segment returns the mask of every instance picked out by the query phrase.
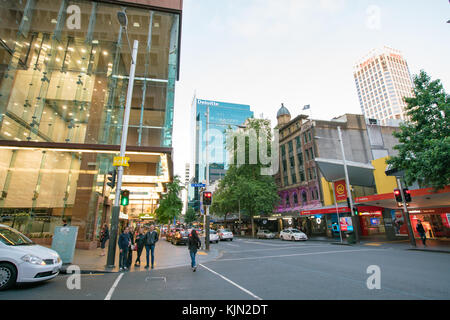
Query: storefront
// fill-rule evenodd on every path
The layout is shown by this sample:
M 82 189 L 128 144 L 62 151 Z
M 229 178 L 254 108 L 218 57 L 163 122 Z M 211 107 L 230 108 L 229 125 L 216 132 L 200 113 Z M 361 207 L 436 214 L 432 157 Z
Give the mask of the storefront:
M 411 224 L 414 232 L 415 238 L 421 238 L 417 231 L 416 228 L 419 219 L 420 220 L 426 232 L 427 238 L 435 240 L 450 240 L 450 207 L 445 208 L 427 209 L 415 209 L 410 211 Z
M 340 227 L 338 221 L 338 214 L 342 225 L 344 223 L 348 223 L 348 218 L 351 216 L 349 208 L 341 206 L 337 208 L 335 207 L 331 207 L 314 210 L 303 211 L 299 214 L 302 216 L 298 218 L 299 222 L 299 229 L 307 234 L 308 237 L 313 238 L 328 238 L 332 239 L 341 237 L 339 236 Z M 343 228 L 342 228 L 344 232 L 348 230 Z
M 383 208 L 379 207 L 367 206 L 358 206 L 358 212 L 361 230 L 361 236 L 385 235 L 385 223 L 383 217 Z

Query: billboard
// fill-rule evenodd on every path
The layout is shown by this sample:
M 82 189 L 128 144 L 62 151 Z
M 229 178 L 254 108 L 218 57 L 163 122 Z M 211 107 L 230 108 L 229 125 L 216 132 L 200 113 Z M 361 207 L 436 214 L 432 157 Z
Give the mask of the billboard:
M 115 1 L 113 0 L 112 2 L 124 3 L 124 2 L 133 4 L 149 6 L 163 8 L 175 10 L 180 11 L 182 11 L 183 4 L 183 0 L 125 0 Z

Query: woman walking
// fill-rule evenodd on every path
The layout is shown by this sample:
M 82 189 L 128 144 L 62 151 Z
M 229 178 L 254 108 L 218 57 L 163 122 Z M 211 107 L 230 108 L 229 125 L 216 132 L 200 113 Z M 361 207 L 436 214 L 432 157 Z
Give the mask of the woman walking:
M 195 272 L 197 267 L 196 261 L 195 259 L 197 251 L 201 246 L 201 242 L 195 229 L 192 229 L 188 239 L 188 248 L 190 253 L 191 261 L 191 265 L 193 272 Z
M 101 231 L 100 239 L 102 252 L 100 255 L 101 256 L 105 256 L 105 249 L 106 241 L 109 240 L 109 230 L 107 224 L 105 223 Z
M 140 226 L 138 235 L 136 237 L 137 253 L 137 257 L 135 262 L 135 266 L 140 266 L 141 263 L 140 258 L 141 255 L 144 247 L 144 243 L 145 237 L 144 231 L 142 227 L 141 228 Z

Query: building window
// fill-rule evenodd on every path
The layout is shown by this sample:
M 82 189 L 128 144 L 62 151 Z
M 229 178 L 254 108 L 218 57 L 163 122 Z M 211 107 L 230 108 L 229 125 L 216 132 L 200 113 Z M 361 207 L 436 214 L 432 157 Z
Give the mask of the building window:
M 297 206 L 298 204 L 298 197 L 296 191 L 293 195 L 294 201 L 294 205 Z
M 304 189 L 302 192 L 302 200 L 303 204 L 306 204 L 307 202 L 307 193 Z

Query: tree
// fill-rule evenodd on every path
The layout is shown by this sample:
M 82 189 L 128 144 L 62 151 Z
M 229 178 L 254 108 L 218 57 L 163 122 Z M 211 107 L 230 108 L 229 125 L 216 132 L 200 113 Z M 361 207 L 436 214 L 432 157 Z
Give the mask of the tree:
M 197 221 L 198 217 L 196 212 L 195 212 L 194 208 L 190 207 L 189 207 L 185 215 L 185 219 L 184 217 L 185 223 L 190 224 L 193 222 Z
M 252 236 L 255 237 L 254 218 L 255 215 L 272 213 L 275 206 L 279 200 L 277 189 L 274 179 L 271 175 L 265 175 L 262 169 L 270 167 L 270 164 L 264 164 L 261 158 L 260 149 L 264 150 L 264 146 L 268 147 L 266 156 L 271 156 L 272 135 L 269 120 L 259 119 L 248 119 L 244 129 L 237 131 L 227 130 L 227 140 L 231 138 L 231 142 L 227 146 L 228 152 L 232 153 L 233 159 L 214 196 L 213 204 L 218 202 L 214 209 L 217 213 L 225 215 L 229 212 L 236 212 L 239 205 L 243 213 L 251 218 L 252 228 Z M 244 163 L 238 163 L 238 153 L 242 154 L 244 151 L 245 159 Z M 240 149 L 237 145 L 239 141 L 245 141 L 245 144 Z M 254 133 L 254 140 L 250 137 Z
M 178 175 L 174 177 L 173 181 L 166 185 L 167 189 L 167 193 L 163 194 L 160 200 L 159 207 L 155 211 L 157 218 L 157 222 L 165 224 L 170 224 L 174 219 L 178 218 L 181 213 L 182 207 L 182 201 L 180 197 L 180 193 L 184 188 L 181 183 L 180 177 Z
M 398 155 L 390 158 L 387 163 L 400 171 L 404 170 L 404 178 L 407 185 L 411 185 L 416 181 L 422 186 L 430 186 L 437 190 L 441 189 L 450 184 L 450 120 L 449 116 L 450 108 L 450 96 L 446 94 L 439 79 L 432 81 L 424 70 L 414 77 L 414 98 L 405 98 L 407 114 L 411 119 L 400 126 L 400 131 L 393 134 L 399 140 L 399 144 L 393 148 L 399 151 Z

